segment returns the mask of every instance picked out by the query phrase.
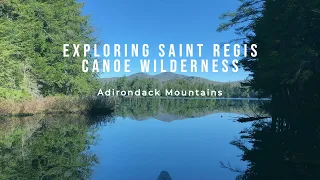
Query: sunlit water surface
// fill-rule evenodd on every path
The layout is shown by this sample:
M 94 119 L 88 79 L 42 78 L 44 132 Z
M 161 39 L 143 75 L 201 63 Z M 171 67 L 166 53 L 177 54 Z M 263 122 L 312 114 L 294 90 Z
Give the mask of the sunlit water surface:
M 234 179 L 238 174 L 221 167 L 220 161 L 233 167 L 242 170 L 246 170 L 246 163 L 240 160 L 241 151 L 229 143 L 238 137 L 240 131 L 249 126 L 249 124 L 242 124 L 233 121 L 244 115 L 223 112 L 208 115 L 203 117 L 183 119 L 170 122 L 166 122 L 152 118 L 139 121 L 128 118 L 117 117 L 114 124 L 102 127 L 98 132 L 99 136 L 99 141 L 98 145 L 92 147 L 92 151 L 97 155 L 100 163 L 93 168 L 94 171 L 91 179 L 113 179 L 117 180 L 138 179 L 146 179 L 151 180 L 157 178 L 161 171 L 167 171 L 174 180 L 202 179 L 200 180 L 219 179 L 223 180 L 230 179 Z
M 127 99 L 123 102 L 119 102 L 115 112 L 111 115 L 99 117 L 89 117 L 71 114 L 62 116 L 50 115 L 43 115 L 20 118 L 0 119 L 0 179 L 55 179 L 134 180 L 156 180 L 160 174 L 167 174 L 174 180 L 207 180 L 211 179 L 232 180 L 247 169 L 247 162 L 241 160 L 242 151 L 230 142 L 240 137 L 240 132 L 251 126 L 251 123 L 240 123 L 235 121 L 240 117 L 249 116 L 259 111 L 256 101 L 242 100 L 201 100 Z

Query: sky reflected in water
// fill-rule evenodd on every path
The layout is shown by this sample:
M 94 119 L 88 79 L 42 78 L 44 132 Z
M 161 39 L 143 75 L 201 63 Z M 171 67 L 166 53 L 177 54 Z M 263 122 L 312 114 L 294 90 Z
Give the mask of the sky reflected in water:
M 250 124 L 243 124 L 234 122 L 234 120 L 243 115 L 231 113 L 217 113 L 202 117 L 190 118 L 169 122 L 165 122 L 151 118 L 143 121 L 139 121 L 129 118 L 117 117 L 115 123 L 101 128 L 98 132 L 100 141 L 97 146 L 93 146 L 91 150 L 97 155 L 100 162 L 93 169 L 92 179 L 115 179 L 119 180 L 132 179 L 156 179 L 161 171 L 167 171 L 173 179 L 200 179 L 204 180 L 209 179 L 234 179 L 239 173 L 233 173 L 226 169 L 221 168 L 220 161 L 230 163 L 233 167 L 244 170 L 246 167 L 246 163 L 240 160 L 241 151 L 229 143 L 239 136 L 239 132 L 245 128 L 250 126 Z

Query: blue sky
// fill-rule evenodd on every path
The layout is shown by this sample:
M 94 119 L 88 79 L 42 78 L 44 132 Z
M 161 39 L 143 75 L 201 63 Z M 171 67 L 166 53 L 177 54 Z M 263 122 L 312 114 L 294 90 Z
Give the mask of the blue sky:
M 91 22 L 96 31 L 95 34 L 102 44 L 142 44 L 146 43 L 153 47 L 157 48 L 158 44 L 183 44 L 187 43 L 192 44 L 202 43 L 206 47 L 211 49 L 212 44 L 217 43 L 223 43 L 235 38 L 236 36 L 233 31 L 229 31 L 220 33 L 216 32 L 218 26 L 222 21 L 218 19 L 222 13 L 235 10 L 239 4 L 237 0 L 159 0 L 155 1 L 147 0 L 138 0 L 134 1 L 128 0 L 82 0 L 79 2 L 84 2 L 83 14 L 91 16 Z M 197 76 L 219 81 L 227 81 L 244 80 L 249 74 L 240 69 L 236 74 L 231 71 L 224 73 L 218 68 L 220 72 L 216 73 L 211 72 L 207 73 L 178 73 L 188 75 Z M 131 58 L 131 73 L 106 73 L 101 75 L 101 77 L 110 77 L 128 75 L 135 73 L 140 72 L 139 59 Z M 205 51 L 202 58 L 213 60 L 212 55 L 210 51 Z M 156 58 L 160 60 L 160 58 L 151 53 L 150 59 Z M 149 73 L 153 75 L 158 73 Z M 225 58 L 220 57 L 221 60 Z M 180 58 L 175 59 L 180 60 Z

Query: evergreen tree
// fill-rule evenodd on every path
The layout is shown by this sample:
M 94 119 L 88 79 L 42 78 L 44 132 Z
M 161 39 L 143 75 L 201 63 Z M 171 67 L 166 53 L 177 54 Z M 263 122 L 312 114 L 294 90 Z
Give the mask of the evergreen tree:
M 276 98 L 282 98 L 300 100 L 314 100 L 319 101 L 320 89 L 316 84 L 320 79 L 320 72 L 319 57 L 320 47 L 318 42 L 320 42 L 319 36 L 315 36 L 320 29 L 320 2 L 317 0 L 304 1 L 304 0 L 240 0 L 241 4 L 235 13 L 225 13 L 221 18 L 229 18 L 228 22 L 221 24 L 217 31 L 227 30 L 234 27 L 237 34 L 241 35 L 240 38 L 245 43 L 258 45 L 258 57 L 254 58 L 250 56 L 242 59 L 241 63 L 245 70 L 251 72 L 251 77 L 247 84 L 266 95 Z
M 94 44 L 96 41 L 92 34 L 93 30 L 89 23 L 88 17 L 81 15 L 81 9 L 84 4 L 80 4 L 75 0 L 0 0 L 0 46 L 1 50 L 0 55 L 1 76 L 0 85 L 4 91 L 5 88 L 9 91 L 14 90 L 24 92 L 29 95 L 50 95 L 61 94 L 74 95 L 91 92 L 96 84 L 96 74 L 84 73 L 81 70 L 81 58 L 64 58 L 62 55 L 63 44 Z

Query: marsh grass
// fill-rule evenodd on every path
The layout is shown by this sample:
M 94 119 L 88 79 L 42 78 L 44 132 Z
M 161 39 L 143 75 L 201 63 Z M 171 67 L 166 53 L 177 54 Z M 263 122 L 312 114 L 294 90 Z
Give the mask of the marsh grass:
M 30 100 L 19 101 L 9 100 L 0 99 L 0 115 L 5 116 L 31 116 L 31 115 L 44 113 L 45 114 L 66 114 L 70 113 L 91 114 L 89 115 L 96 114 L 107 114 L 112 112 L 113 110 L 114 103 L 110 100 L 106 98 L 102 97 L 87 97 L 83 98 L 66 96 L 55 96 L 51 97 L 47 97 L 38 99 Z

